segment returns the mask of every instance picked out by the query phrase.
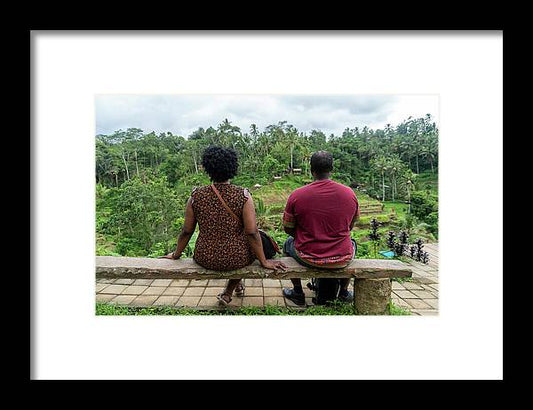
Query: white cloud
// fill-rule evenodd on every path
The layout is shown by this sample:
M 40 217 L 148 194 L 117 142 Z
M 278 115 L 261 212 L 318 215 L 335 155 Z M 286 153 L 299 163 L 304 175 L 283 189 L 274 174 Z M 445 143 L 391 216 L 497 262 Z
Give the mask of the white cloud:
M 255 123 L 261 131 L 270 124 L 286 121 L 301 131 L 309 132 L 313 129 L 319 129 L 327 135 L 333 133 L 339 136 L 346 127 L 367 126 L 371 128 L 382 127 L 388 123 L 395 125 L 411 116 L 420 117 L 430 113 L 438 122 L 438 95 L 248 95 L 97 95 L 96 100 L 96 133 L 109 134 L 119 129 L 140 128 L 146 132 L 154 131 L 158 133 L 169 131 L 177 135 L 188 136 L 199 127 L 207 128 L 211 126 L 215 127 L 226 118 L 244 131 L 248 131 L 251 124 Z

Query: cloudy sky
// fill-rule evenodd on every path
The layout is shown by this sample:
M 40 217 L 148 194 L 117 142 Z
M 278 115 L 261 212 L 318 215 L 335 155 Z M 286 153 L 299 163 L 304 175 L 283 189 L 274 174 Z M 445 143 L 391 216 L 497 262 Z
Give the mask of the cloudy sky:
M 345 128 L 363 127 L 380 128 L 387 124 L 396 125 L 410 116 L 421 117 L 428 113 L 438 122 L 438 95 L 375 95 L 369 96 L 357 95 L 97 95 L 95 99 L 96 113 L 96 134 L 110 134 L 119 129 L 139 128 L 146 132 L 169 132 L 186 137 L 199 127 L 207 128 L 211 125 L 215 128 L 226 118 L 244 132 L 248 132 L 251 124 L 255 123 L 261 131 L 268 125 L 284 121 L 295 126 L 300 131 L 309 132 L 314 129 L 322 130 L 328 136 L 332 133 L 339 136 Z

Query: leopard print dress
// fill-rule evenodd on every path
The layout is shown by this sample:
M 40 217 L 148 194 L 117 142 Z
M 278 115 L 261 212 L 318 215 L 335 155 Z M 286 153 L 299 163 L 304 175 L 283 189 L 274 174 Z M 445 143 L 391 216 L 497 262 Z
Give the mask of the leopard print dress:
M 204 186 L 192 190 L 192 207 L 199 226 L 199 234 L 195 246 L 193 258 L 200 265 L 208 269 L 220 271 L 226 271 L 241 268 L 250 264 L 255 260 L 255 256 L 250 246 L 242 227 L 222 204 L 210 186 Z M 233 212 L 242 220 L 243 208 L 249 194 L 246 189 L 235 185 L 222 183 L 214 183 L 224 200 Z

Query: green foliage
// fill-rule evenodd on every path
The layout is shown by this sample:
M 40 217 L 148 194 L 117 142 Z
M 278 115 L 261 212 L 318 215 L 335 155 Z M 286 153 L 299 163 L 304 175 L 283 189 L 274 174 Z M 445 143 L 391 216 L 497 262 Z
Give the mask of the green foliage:
M 115 207 L 109 219 L 109 223 L 113 226 L 114 233 L 117 239 L 117 253 L 129 256 L 143 256 L 150 252 L 155 244 L 168 244 L 169 240 L 177 237 L 176 220 L 182 211 L 176 193 L 168 187 L 165 178 L 156 178 L 144 181 L 138 178 L 133 178 L 122 185 L 119 194 L 116 199 Z
M 373 216 L 385 227 L 408 225 L 415 235 L 434 239 L 438 234 L 437 198 L 436 194 L 438 174 L 438 129 L 430 116 L 419 118 L 409 118 L 394 127 L 389 125 L 383 129 L 357 128 L 346 128 L 341 135 L 326 135 L 318 129 L 304 134 L 285 121 L 270 125 L 261 131 L 253 123 L 248 132 L 233 125 L 226 119 L 216 127 L 198 128 L 187 138 L 169 133 L 146 133 L 136 128 L 115 131 L 112 135 L 96 135 L 96 253 L 102 255 L 159 256 L 172 250 L 183 221 L 184 208 L 193 188 L 209 184 L 210 180 L 201 168 L 201 154 L 210 143 L 233 147 L 239 155 L 239 172 L 231 183 L 249 188 L 256 204 L 259 226 L 271 233 L 281 245 L 287 235 L 282 231 L 281 217 L 288 195 L 295 189 L 312 181 L 309 162 L 312 153 L 321 149 L 329 150 L 335 158 L 332 179 L 355 188 L 362 207 L 379 203 L 376 199 L 386 199 L 384 211 L 374 215 L 363 215 L 358 226 L 364 228 Z M 195 237 L 185 251 L 186 256 L 191 256 Z M 361 230 L 359 239 L 364 243 L 369 233 Z M 404 202 L 412 200 L 412 216 Z M 302 173 L 291 173 L 293 168 L 300 168 Z M 364 244 L 360 254 L 365 254 Z
M 421 221 L 427 224 L 427 229 L 432 233 L 436 235 L 438 232 L 438 199 L 437 195 L 434 191 L 428 190 L 430 191 L 416 191 L 412 193 L 411 200 L 412 214 Z
M 333 315 L 356 315 L 353 304 L 336 302 L 326 306 L 311 306 L 304 309 L 298 308 L 290 308 L 277 306 L 267 305 L 263 307 L 251 306 L 243 307 L 232 309 L 206 310 L 202 310 L 191 308 L 176 308 L 167 306 L 155 307 L 137 307 L 119 306 L 111 304 L 101 303 L 97 303 L 95 311 L 96 315 L 109 315 L 113 316 L 130 315 L 200 315 L 204 316 L 221 315 L 236 315 L 253 316 L 276 315 L 320 316 Z M 388 315 L 410 315 L 410 312 L 403 309 L 395 305 L 390 301 L 388 307 Z
M 407 310 L 395 305 L 391 300 L 388 305 L 389 316 L 390 315 L 411 315 L 411 313 Z

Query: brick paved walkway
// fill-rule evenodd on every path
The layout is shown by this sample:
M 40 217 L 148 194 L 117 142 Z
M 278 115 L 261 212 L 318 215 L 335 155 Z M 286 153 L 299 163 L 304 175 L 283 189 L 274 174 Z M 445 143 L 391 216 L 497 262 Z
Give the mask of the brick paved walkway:
M 190 307 L 200 309 L 219 309 L 216 295 L 222 291 L 226 283 L 226 279 L 195 280 L 149 279 L 96 279 L 96 301 L 100 302 L 131 306 L 159 306 Z M 438 243 L 424 245 L 424 249 L 430 254 L 430 261 L 428 265 L 413 261 L 409 262 L 413 269 L 413 277 L 411 281 L 400 283 L 393 281 L 393 288 L 392 299 L 395 304 L 412 312 L 417 315 L 434 315 L 438 313 Z M 290 287 L 292 283 L 288 280 L 260 279 L 245 279 L 245 296 L 241 298 L 234 296 L 230 306 L 236 307 L 274 305 L 298 308 L 302 308 L 282 296 L 282 287 Z M 308 280 L 302 278 L 302 282 L 306 296 L 306 306 L 312 306 L 311 298 L 315 294 L 305 287 Z M 353 291 L 353 280 L 349 288 Z

